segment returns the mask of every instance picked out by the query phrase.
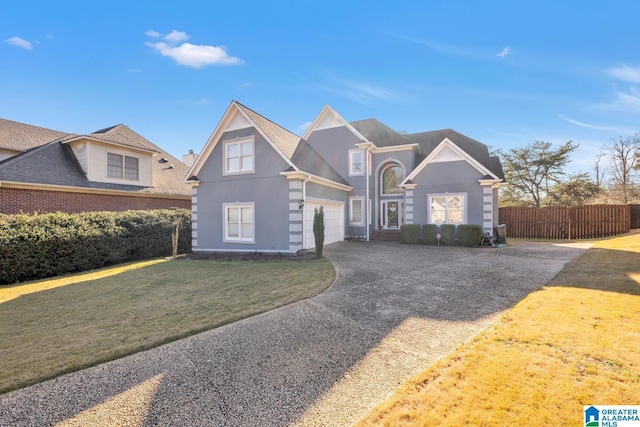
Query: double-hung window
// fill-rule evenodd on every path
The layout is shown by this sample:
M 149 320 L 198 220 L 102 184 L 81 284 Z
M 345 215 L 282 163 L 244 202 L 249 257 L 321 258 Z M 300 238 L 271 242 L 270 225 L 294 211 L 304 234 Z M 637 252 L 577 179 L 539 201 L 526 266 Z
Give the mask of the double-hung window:
M 111 178 L 117 178 L 131 180 L 139 180 L 139 158 L 127 156 L 111 153 L 107 153 L 107 176 Z
M 349 175 L 351 176 L 364 175 L 364 152 L 361 150 L 349 150 Z
M 464 224 L 466 221 L 466 194 L 446 194 L 444 195 L 433 195 L 429 196 L 430 221 L 428 222 L 438 224 L 442 223 L 459 224 Z
M 349 222 L 350 226 L 364 226 L 364 198 L 360 197 L 353 197 L 349 199 Z
M 255 227 L 254 203 L 230 203 L 223 204 L 224 226 L 224 241 L 230 242 L 247 243 L 254 243 Z
M 245 139 L 247 138 L 233 141 L 228 141 L 224 143 L 224 174 L 249 173 L 254 172 L 254 138 Z

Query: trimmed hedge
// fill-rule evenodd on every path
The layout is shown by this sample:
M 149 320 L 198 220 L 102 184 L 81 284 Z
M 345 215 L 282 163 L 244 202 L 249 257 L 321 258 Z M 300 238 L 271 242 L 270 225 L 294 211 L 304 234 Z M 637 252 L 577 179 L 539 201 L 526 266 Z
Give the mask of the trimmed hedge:
M 483 233 L 482 226 L 478 225 L 470 225 L 467 224 L 463 225 L 458 225 L 458 243 L 463 246 L 472 247 L 479 246 Z
M 172 251 L 171 233 L 175 223 L 180 222 L 178 252 L 183 253 L 191 252 L 191 211 L 183 209 L 161 210 L 112 212 L 93 212 L 77 214 L 55 213 L 29 215 L 25 214 L 0 216 L 0 284 L 6 284 L 98 268 L 106 264 L 171 255 Z
M 455 245 L 455 236 L 456 226 L 453 224 L 440 224 L 441 242 L 442 245 Z
M 437 224 L 424 224 L 422 227 L 422 238 L 424 244 L 437 245 Z
M 403 224 L 400 228 L 400 233 L 402 242 L 408 244 L 418 244 L 420 237 L 420 224 Z

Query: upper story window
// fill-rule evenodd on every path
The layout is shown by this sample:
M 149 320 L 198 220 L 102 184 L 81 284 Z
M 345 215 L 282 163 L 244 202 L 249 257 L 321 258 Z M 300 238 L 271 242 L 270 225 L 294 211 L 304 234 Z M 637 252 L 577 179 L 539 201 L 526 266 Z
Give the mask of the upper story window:
M 349 176 L 364 175 L 364 152 L 361 150 L 349 150 Z
M 107 153 L 107 176 L 111 178 L 117 178 L 131 180 L 139 180 L 139 158 L 127 156 L 111 153 Z
M 254 138 L 243 139 L 232 141 L 224 142 L 224 174 L 245 173 L 249 173 L 254 172 Z
M 465 194 L 448 194 L 444 195 L 429 195 L 430 217 L 430 223 L 434 223 L 438 224 L 442 223 L 461 224 L 465 223 L 466 219 L 466 198 Z
M 398 194 L 402 192 L 398 185 L 401 183 L 404 178 L 404 173 L 402 167 L 396 164 L 386 167 L 383 171 L 381 177 L 381 186 L 383 195 L 387 195 Z

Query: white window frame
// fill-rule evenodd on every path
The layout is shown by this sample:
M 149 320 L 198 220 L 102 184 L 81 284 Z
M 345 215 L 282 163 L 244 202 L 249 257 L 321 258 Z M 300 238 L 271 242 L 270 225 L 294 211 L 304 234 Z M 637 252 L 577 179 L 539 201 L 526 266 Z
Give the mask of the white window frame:
M 435 223 L 432 218 L 432 213 L 431 208 L 432 202 L 432 198 L 437 197 L 461 197 L 463 202 L 462 217 L 462 222 L 459 224 L 467 224 L 467 216 L 468 208 L 467 197 L 467 193 L 438 193 L 436 194 L 428 194 L 427 203 L 428 223 Z M 445 218 L 447 221 L 437 224 L 456 224 L 454 223 L 448 222 L 448 213 L 447 211 L 448 207 L 448 203 L 446 200 L 445 205 Z
M 365 208 L 364 197 L 349 197 L 349 226 L 356 226 L 361 227 L 365 226 Z M 354 207 L 354 202 L 360 201 L 361 213 L 361 221 L 352 221 L 353 217 Z
M 349 176 L 364 176 L 365 161 L 364 150 L 358 149 L 349 150 Z M 354 161 L 354 157 L 356 154 L 360 154 L 360 171 L 354 171 L 354 165 L 356 164 Z
M 235 203 L 223 203 L 223 213 L 222 217 L 223 223 L 223 242 L 251 244 L 255 243 L 255 221 L 256 217 L 255 212 L 255 202 L 237 202 Z M 229 208 L 251 208 L 252 216 L 252 237 L 233 237 L 229 236 L 228 221 Z M 241 234 L 242 229 L 241 214 L 238 214 L 238 224 L 239 234 Z
M 400 178 L 400 184 L 405 177 L 406 179 L 405 172 L 403 166 L 397 163 L 390 163 L 383 168 L 379 176 L 380 186 L 380 194 L 383 196 L 391 196 L 402 197 L 402 191 L 398 186 L 398 191 L 393 193 L 385 193 L 384 180 L 384 175 L 387 170 L 396 167 L 401 169 L 403 174 L 402 180 Z
M 106 163 L 105 174 L 107 178 L 116 179 L 121 179 L 129 181 L 139 181 L 140 175 L 140 160 L 138 157 L 122 154 L 111 152 L 106 152 Z M 109 175 L 109 156 L 118 156 L 120 159 L 120 175 Z M 130 178 L 126 177 L 126 163 L 127 159 L 132 159 L 136 161 L 137 165 L 137 178 Z
M 223 165 L 223 175 L 233 175 L 255 173 L 255 140 L 254 136 L 249 136 L 251 137 L 239 138 L 231 140 L 223 141 L 223 153 L 222 157 Z M 246 142 L 251 142 L 251 169 L 243 170 L 241 168 L 242 163 L 241 159 L 242 157 L 240 154 L 240 146 Z M 228 171 L 228 159 L 227 155 L 228 147 L 233 145 L 238 145 L 238 160 L 239 170 Z

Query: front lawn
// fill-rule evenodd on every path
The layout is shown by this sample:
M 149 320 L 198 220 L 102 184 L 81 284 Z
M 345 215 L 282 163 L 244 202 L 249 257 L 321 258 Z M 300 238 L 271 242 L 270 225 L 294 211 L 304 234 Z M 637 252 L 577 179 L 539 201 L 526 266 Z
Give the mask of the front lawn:
M 0 286 L 0 393 L 19 388 L 50 378 L 150 348 L 313 296 L 327 288 L 334 280 L 335 272 L 330 262 L 325 260 L 286 261 L 196 260 L 155 260 L 124 265 L 81 274 L 32 282 L 14 286 Z
M 533 293 L 504 315 L 499 322 L 453 353 L 409 381 L 362 420 L 359 425 L 407 426 L 422 425 L 457 426 L 465 425 L 488 426 L 552 425 L 557 426 L 584 425 L 583 405 L 639 405 L 640 399 L 640 233 L 600 240 L 575 261 L 569 264 L 543 289 Z

